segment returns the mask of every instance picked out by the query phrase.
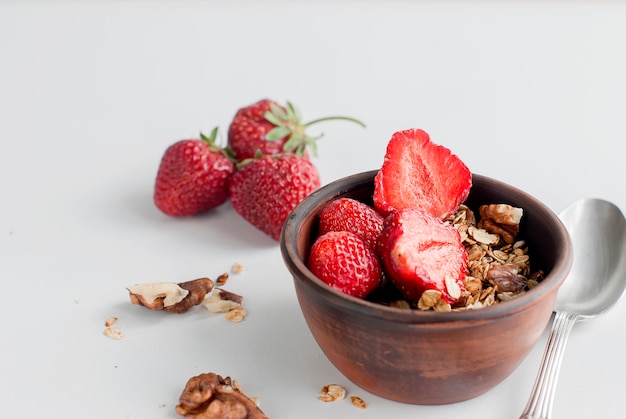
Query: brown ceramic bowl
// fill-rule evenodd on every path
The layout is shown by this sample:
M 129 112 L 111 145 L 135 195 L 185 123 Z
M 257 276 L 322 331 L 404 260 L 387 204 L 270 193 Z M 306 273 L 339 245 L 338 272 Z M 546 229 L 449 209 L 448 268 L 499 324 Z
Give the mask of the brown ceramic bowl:
M 559 287 L 566 278 L 572 262 L 572 247 L 568 233 L 558 217 L 542 203 L 526 193 L 507 184 L 479 175 L 473 175 L 473 187 L 466 203 L 475 210 L 479 204 L 506 203 L 525 209 L 519 234 L 527 243 L 534 269 L 542 269 L 546 275 L 544 280 L 530 291 L 512 300 L 478 310 L 445 313 L 404 310 L 354 298 L 331 288 L 311 273 L 306 266 L 309 249 L 316 235 L 318 214 L 325 204 L 339 197 L 351 197 L 371 204 L 373 179 L 377 171 L 370 171 L 343 178 L 321 188 L 304 199 L 289 216 L 283 228 L 281 240 L 281 249 L 284 260 L 293 277 L 298 300 L 306 322 L 317 343 L 328 358 L 348 379 L 365 390 L 387 399 L 414 404 L 445 404 L 466 400 L 487 392 L 511 374 L 524 359 L 539 339 L 551 316 Z

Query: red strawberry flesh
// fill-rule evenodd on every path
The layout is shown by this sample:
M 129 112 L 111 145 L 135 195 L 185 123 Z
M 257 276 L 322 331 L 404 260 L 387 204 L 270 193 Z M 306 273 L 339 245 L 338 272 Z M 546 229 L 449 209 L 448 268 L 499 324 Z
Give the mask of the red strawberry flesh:
M 295 207 L 301 201 L 320 186 L 320 179 L 318 170 L 309 159 L 293 155 L 283 155 L 281 156 L 268 156 L 252 159 L 234 174 L 231 180 L 229 194 L 232 205 L 236 212 L 253 225 L 270 236 L 275 240 L 279 240 L 283 224 L 289 214 Z
M 387 217 L 378 245 L 378 249 L 386 271 L 392 282 L 408 300 L 417 301 L 425 290 L 430 289 L 440 291 L 445 301 L 453 303 L 460 297 L 468 267 L 468 257 L 457 230 L 449 224 L 419 209 L 406 209 L 398 211 Z
M 189 140 L 181 140 L 167 148 L 161 160 L 155 183 L 154 198 L 155 205 L 165 214 L 173 216 L 189 216 L 208 211 L 224 203 L 228 197 L 228 189 L 231 176 L 235 170 L 234 166 L 220 151 L 212 150 L 209 144 L 201 140 L 191 139 Z
M 313 274 L 332 287 L 349 295 L 359 298 L 364 298 L 379 286 L 382 273 L 380 263 L 375 253 L 365 242 L 362 238 L 353 233 L 345 231 L 336 232 L 332 231 L 318 237 L 311 247 L 307 265 Z
M 444 219 L 451 215 L 468 196 L 471 186 L 471 173 L 465 164 L 447 148 L 433 143 L 425 130 L 411 129 L 394 133 L 387 146 L 383 164 L 375 179 L 374 204 L 379 211 L 386 215 L 396 210 L 407 208 L 420 208 L 439 218 Z
M 265 141 L 266 134 L 276 127 L 275 125 L 268 121 L 265 117 L 266 112 L 270 111 L 272 105 L 280 106 L 267 98 L 250 105 L 242 108 L 238 110 L 229 127 L 228 134 L 228 143 L 235 155 L 238 161 L 242 161 L 246 159 L 254 157 L 255 153 L 259 152 L 263 155 L 277 154 L 282 152 L 284 144 L 287 140 L 287 135 L 282 139 L 274 141 Z
M 384 221 L 384 217 L 378 213 L 370 206 L 364 203 L 351 198 L 339 198 L 328 203 L 320 212 L 318 234 L 321 235 L 331 231 L 350 231 L 362 237 L 371 248 L 374 249 L 379 235 L 382 230 Z

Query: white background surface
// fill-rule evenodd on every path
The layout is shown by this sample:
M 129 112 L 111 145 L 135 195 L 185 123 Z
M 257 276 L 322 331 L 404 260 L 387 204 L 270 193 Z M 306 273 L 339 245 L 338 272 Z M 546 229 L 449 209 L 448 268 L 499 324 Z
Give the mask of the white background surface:
M 8 418 L 57 417 L 80 418 L 175 418 L 174 407 L 188 377 L 210 371 L 237 378 L 248 395 L 260 397 L 262 409 L 272 418 L 446 418 L 516 418 L 526 404 L 545 343 L 545 337 L 515 373 L 489 393 L 470 401 L 446 406 L 413 406 L 383 400 L 352 385 L 324 358 L 305 325 L 277 244 L 240 219 L 229 205 L 194 219 L 172 219 L 161 214 L 152 204 L 152 188 L 161 154 L 169 144 L 219 125 L 224 135 L 235 110 L 265 97 L 298 104 L 306 119 L 339 114 L 362 118 L 368 128 L 335 121 L 311 130 L 311 134 L 325 132 L 316 161 L 324 184 L 346 175 L 379 167 L 387 141 L 394 131 L 418 126 L 459 155 L 474 172 L 496 177 L 528 191 L 557 212 L 578 198 L 594 196 L 610 200 L 626 210 L 624 179 L 626 83 L 626 6 L 607 2 L 489 2 L 347 1 L 226 1 L 0 2 L 0 279 L 2 286 L 0 357 L 0 416 Z M 554 418 L 617 417 L 626 410 L 623 390 L 626 302 L 604 317 L 575 326 L 566 354 L 554 408 Z M 226 289 L 243 294 L 250 317 L 236 326 L 200 307 L 180 316 L 131 306 L 125 287 L 140 282 L 188 280 L 227 272 L 235 261 L 245 265 L 245 273 L 231 277 Z M 322 385 L 337 382 L 370 404 L 363 412 L 344 402 L 326 405 L 316 399 Z M 104 320 L 116 315 L 125 340 L 115 341 L 103 336 Z

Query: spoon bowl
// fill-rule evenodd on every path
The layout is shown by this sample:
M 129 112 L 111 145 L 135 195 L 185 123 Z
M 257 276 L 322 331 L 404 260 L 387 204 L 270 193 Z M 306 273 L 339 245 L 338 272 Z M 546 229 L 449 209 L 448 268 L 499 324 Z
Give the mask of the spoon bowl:
M 584 199 L 576 202 L 565 209 L 559 216 L 567 228 L 573 243 L 574 259 L 569 275 L 559 290 L 555 306 L 555 316 L 541 364 L 530 398 L 520 419 L 550 419 L 556 385 L 565 347 L 571 330 L 576 321 L 595 317 L 605 313 L 617 303 L 626 290 L 626 220 L 620 210 L 612 203 L 598 199 Z
M 618 208 L 609 202 L 598 199 L 585 199 L 576 202 L 564 210 L 559 216 L 568 229 L 574 245 L 574 256 L 573 265 L 568 277 L 559 290 L 555 310 L 577 314 L 581 319 L 594 317 L 604 313 L 614 306 L 621 297 L 626 287 L 626 223 L 622 214 Z

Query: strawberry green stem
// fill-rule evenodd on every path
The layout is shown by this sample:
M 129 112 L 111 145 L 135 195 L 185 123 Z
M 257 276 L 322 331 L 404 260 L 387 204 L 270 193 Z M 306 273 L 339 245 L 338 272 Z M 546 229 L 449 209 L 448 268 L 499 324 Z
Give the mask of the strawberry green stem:
M 366 127 L 364 123 L 355 118 L 350 117 L 336 116 L 333 116 L 329 117 L 324 117 L 313 120 L 304 124 L 303 123 L 303 127 L 307 127 L 317 123 L 319 122 L 331 120 L 344 120 L 354 122 L 363 127 Z

